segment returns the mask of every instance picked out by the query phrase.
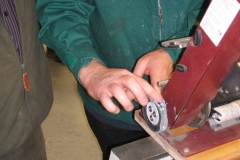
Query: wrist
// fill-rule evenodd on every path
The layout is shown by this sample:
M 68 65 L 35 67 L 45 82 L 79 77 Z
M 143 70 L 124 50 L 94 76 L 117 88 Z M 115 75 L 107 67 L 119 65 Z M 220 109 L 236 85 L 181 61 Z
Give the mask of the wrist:
M 79 74 L 78 79 L 79 83 L 84 86 L 88 85 L 88 84 L 91 80 L 95 74 L 100 68 L 105 67 L 103 64 L 96 60 L 92 60 L 92 62 L 91 62 L 86 66 L 85 66 L 82 68 L 80 70 L 78 76 Z

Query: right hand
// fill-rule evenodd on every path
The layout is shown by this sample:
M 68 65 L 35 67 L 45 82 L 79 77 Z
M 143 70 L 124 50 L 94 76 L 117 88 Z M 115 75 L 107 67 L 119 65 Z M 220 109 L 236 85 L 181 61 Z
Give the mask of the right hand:
M 159 92 L 156 91 L 147 81 L 140 77 L 132 73 L 127 70 L 123 69 L 108 68 L 103 65 L 94 59 L 88 66 L 84 67 L 80 70 L 79 78 L 83 86 L 87 91 L 90 96 L 94 99 L 101 102 L 103 106 L 107 111 L 115 114 L 119 113 L 120 109 L 112 102 L 111 98 L 114 97 L 122 106 L 126 111 L 132 111 L 134 107 L 131 100 L 135 99 L 139 104 L 143 106 L 147 105 L 148 101 L 148 97 L 158 102 L 162 101 L 162 97 Z

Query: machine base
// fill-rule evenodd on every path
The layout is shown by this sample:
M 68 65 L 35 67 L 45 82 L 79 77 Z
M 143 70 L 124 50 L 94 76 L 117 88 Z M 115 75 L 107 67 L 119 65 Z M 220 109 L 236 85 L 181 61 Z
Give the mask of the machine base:
M 240 159 L 240 124 L 219 131 L 215 131 L 210 128 L 208 124 L 205 124 L 200 128 L 187 133 L 182 134 L 177 136 L 172 136 L 170 131 L 168 130 L 160 134 L 156 133 L 149 129 L 149 128 L 144 120 L 141 115 L 141 110 L 137 110 L 135 113 L 135 119 L 144 130 L 164 148 L 174 159 L 179 160 L 195 160 L 202 159 L 206 160 L 235 159 Z

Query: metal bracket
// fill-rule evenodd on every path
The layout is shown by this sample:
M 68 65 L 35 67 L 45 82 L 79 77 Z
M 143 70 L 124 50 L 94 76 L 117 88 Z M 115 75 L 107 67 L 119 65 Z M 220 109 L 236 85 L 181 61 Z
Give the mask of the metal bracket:
M 161 41 L 161 46 L 165 48 L 186 48 L 188 44 L 192 37 L 185 37 L 183 38 L 175 39 L 162 42 Z

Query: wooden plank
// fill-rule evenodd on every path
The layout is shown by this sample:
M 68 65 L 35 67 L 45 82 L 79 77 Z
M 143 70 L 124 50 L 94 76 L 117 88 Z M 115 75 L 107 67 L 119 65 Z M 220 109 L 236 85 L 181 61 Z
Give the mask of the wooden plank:
M 135 119 L 146 132 L 157 142 L 161 145 L 163 149 L 171 155 L 174 159 L 179 160 L 185 160 L 185 158 L 180 155 L 166 140 L 157 133 L 153 132 L 147 125 L 145 121 L 140 115 L 141 114 L 139 114 L 141 110 L 136 110 L 135 113 Z
M 145 122 L 145 121 L 140 115 L 141 110 L 137 110 L 136 112 L 135 110 L 135 119 L 144 130 L 159 144 L 175 159 L 178 160 L 202 160 L 200 159 L 209 160 L 235 160 L 240 159 L 240 139 L 237 139 L 233 141 L 223 144 L 205 151 L 199 153 L 188 157 L 184 157 L 178 152 L 176 148 L 175 148 L 170 144 L 169 144 L 167 140 L 159 134 L 154 132 L 149 128 Z M 198 145 L 196 142 L 196 146 Z M 184 143 L 184 142 L 185 141 L 181 142 Z

